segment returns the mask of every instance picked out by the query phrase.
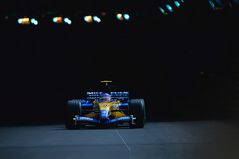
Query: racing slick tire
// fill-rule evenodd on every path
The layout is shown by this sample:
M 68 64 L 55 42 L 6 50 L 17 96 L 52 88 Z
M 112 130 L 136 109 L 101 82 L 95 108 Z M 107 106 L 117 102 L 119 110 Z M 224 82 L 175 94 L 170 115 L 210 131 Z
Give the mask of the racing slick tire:
M 134 120 L 134 124 L 130 123 L 130 127 L 133 128 L 143 128 L 145 123 L 146 117 L 145 108 L 145 104 L 144 99 L 131 99 L 129 103 L 129 114 L 136 118 L 136 120 Z
M 66 129 L 76 129 L 77 127 L 77 123 L 72 119 L 76 116 L 74 115 L 80 115 L 81 111 L 81 103 L 79 99 L 71 99 L 73 100 L 68 100 L 67 103 L 66 113 L 65 126 Z

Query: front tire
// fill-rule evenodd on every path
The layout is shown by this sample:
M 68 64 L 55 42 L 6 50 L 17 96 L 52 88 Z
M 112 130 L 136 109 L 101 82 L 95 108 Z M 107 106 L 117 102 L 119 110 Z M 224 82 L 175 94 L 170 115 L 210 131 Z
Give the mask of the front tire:
M 129 103 L 129 114 L 134 116 L 135 117 L 136 117 L 135 123 L 134 124 L 130 123 L 130 127 L 133 128 L 143 128 L 145 123 L 146 117 L 145 108 L 145 104 L 144 99 L 131 99 Z
M 73 100 L 68 100 L 67 103 L 66 114 L 65 125 L 66 129 L 76 129 L 77 127 L 77 123 L 72 119 L 76 116 L 74 115 L 80 115 L 81 111 L 81 103 L 79 99 L 71 99 Z

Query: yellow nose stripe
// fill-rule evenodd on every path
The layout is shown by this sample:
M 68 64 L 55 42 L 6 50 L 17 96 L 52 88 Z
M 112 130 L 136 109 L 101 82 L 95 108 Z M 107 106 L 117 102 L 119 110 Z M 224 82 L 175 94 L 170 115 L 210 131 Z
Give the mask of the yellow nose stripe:
M 112 103 L 102 102 L 103 103 L 99 103 L 99 109 L 102 110 L 110 110 L 112 106 Z

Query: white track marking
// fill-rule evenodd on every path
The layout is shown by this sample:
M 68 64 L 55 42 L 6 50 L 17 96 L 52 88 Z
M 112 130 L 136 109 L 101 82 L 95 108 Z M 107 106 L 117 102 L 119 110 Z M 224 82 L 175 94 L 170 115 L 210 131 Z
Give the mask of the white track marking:
M 127 144 L 125 140 L 122 136 L 122 134 L 121 136 L 119 132 L 116 128 L 115 130 L 117 134 L 121 139 L 127 149 L 129 153 L 129 159 L 133 158 L 131 156 L 131 149 L 128 144 Z

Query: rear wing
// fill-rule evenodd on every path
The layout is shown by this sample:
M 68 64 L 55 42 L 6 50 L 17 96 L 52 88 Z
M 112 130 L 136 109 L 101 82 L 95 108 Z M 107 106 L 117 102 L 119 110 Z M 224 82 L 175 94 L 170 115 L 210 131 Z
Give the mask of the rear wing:
M 125 91 L 123 92 L 109 92 L 109 93 L 113 99 L 126 100 L 130 99 L 129 98 L 129 92 L 125 92 Z M 106 92 L 86 92 L 86 99 L 89 100 L 93 100 L 98 99 Z

